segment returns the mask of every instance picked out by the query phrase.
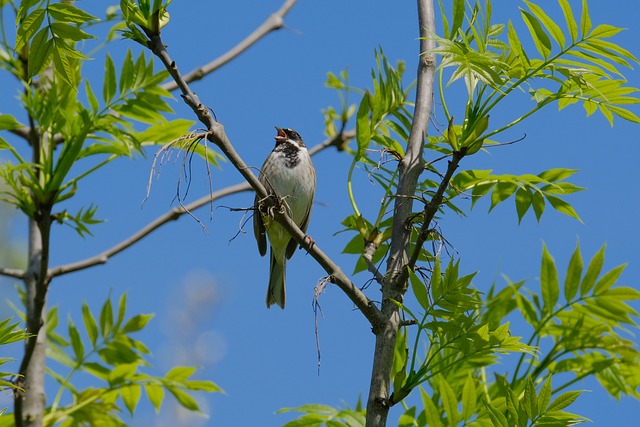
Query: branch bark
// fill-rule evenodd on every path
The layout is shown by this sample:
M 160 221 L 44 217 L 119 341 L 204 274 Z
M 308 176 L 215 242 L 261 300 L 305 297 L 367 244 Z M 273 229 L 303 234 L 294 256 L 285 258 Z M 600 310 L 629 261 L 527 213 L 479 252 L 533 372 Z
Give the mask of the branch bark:
M 389 410 L 390 380 L 396 337 L 401 321 L 395 301 L 402 302 L 407 288 L 405 270 L 409 260 L 408 253 L 412 230 L 411 225 L 407 222 L 412 215 L 413 199 L 418 179 L 423 170 L 424 162 L 422 157 L 424 141 L 426 137 L 433 99 L 433 91 L 435 71 L 435 58 L 429 51 L 435 47 L 435 42 L 428 37 L 435 29 L 433 0 L 417 0 L 420 41 L 420 57 L 417 74 L 416 102 L 412 127 L 405 156 L 399 166 L 399 176 L 398 189 L 395 200 L 390 253 L 382 289 L 382 300 L 381 309 L 383 321 L 379 328 L 375 329 L 376 339 L 371 381 L 367 405 L 366 423 L 367 427 L 382 427 L 386 425 Z
M 49 261 L 51 218 L 51 205 L 47 201 L 36 206 L 34 217 L 29 219 L 29 229 L 28 266 L 23 276 L 26 290 L 26 321 L 28 337 L 25 342 L 25 350 L 21 363 L 16 381 L 17 388 L 14 393 L 14 420 L 16 427 L 42 427 L 46 401 L 46 396 L 44 388 L 46 332 L 45 324 L 46 320 L 46 299 L 49 282 L 47 275 Z M 31 127 L 29 137 L 36 177 L 41 179 L 41 171 L 38 167 L 41 163 L 41 153 L 48 151 L 44 147 L 52 142 L 45 137 L 35 132 L 35 123 L 30 117 Z

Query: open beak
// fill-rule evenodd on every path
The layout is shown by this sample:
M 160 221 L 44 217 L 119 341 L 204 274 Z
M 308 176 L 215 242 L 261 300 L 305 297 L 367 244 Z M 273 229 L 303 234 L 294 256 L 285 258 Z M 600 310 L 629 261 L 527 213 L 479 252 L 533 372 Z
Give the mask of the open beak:
M 283 142 L 285 139 L 286 141 L 286 135 L 284 131 L 280 128 L 276 126 L 277 134 L 275 137 L 276 142 Z

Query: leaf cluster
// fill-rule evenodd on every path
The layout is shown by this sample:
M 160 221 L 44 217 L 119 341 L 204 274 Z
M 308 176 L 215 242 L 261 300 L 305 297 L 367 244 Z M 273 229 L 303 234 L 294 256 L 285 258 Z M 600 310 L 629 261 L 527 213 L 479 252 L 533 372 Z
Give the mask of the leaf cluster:
M 503 323 L 515 310 L 534 330 L 526 344 L 506 333 L 513 346 L 509 348 L 496 348 L 491 357 L 466 364 L 455 361 L 451 368 L 441 370 L 429 368 L 425 383 L 419 386 L 423 409 L 408 408 L 400 419 L 400 426 L 468 425 L 473 426 L 566 426 L 588 421 L 585 417 L 564 411 L 583 392 L 563 391 L 585 377 L 595 376 L 611 396 L 631 395 L 638 398 L 640 354 L 635 343 L 622 335 L 629 328 L 638 329 L 637 314 L 626 302 L 640 298 L 640 291 L 622 286 L 614 286 L 624 267 L 620 266 L 603 273 L 604 247 L 591 259 L 585 271 L 580 250 L 577 246 L 568 265 L 563 287 L 560 281 L 554 260 L 544 247 L 540 271 L 540 294 L 523 288 L 524 282 L 510 283 L 498 293 L 492 288 L 483 304 L 477 303 L 478 310 L 469 309 L 482 330 L 505 331 L 509 323 Z M 394 389 L 398 390 L 399 379 L 407 383 L 402 369 L 397 369 L 418 346 L 417 340 L 411 351 L 406 351 L 407 332 L 399 336 L 396 351 Z M 435 311 L 439 289 L 426 289 L 413 275 L 412 288 L 417 300 L 427 304 L 424 309 Z M 509 352 L 520 353 L 515 369 L 510 374 L 497 366 L 495 355 Z M 440 344 L 429 337 L 424 364 L 433 362 L 428 358 Z M 465 333 L 463 341 L 477 343 L 477 336 L 470 327 Z M 455 319 L 439 327 L 452 329 Z M 421 319 L 416 318 L 419 330 L 426 325 Z M 473 357 L 474 353 L 467 348 L 462 353 Z M 449 356 L 456 344 L 450 344 L 448 348 Z M 494 382 L 488 378 L 493 372 Z M 435 266 L 432 274 L 439 273 Z M 571 376 L 559 376 L 562 372 Z
M 13 322 L 11 317 L 0 322 L 0 346 L 4 346 L 16 342 L 22 341 L 26 339 L 28 335 L 25 330 L 19 328 L 19 322 Z M 0 371 L 0 391 L 11 390 L 16 388 L 15 384 L 10 380 L 15 374 L 3 371 Z M 12 361 L 13 359 L 5 357 L 0 357 L 0 366 L 1 366 Z M 0 416 L 5 410 L 7 409 L 0 409 Z
M 531 174 L 517 175 L 508 174 L 494 175 L 491 170 L 469 170 L 458 173 L 451 182 L 452 187 L 457 191 L 463 194 L 470 194 L 472 208 L 482 197 L 490 194 L 490 211 L 497 205 L 514 196 L 516 210 L 519 223 L 526 213 L 532 208 L 538 222 L 544 211 L 547 202 L 556 210 L 578 220 L 581 220 L 574 208 L 562 197 L 585 189 L 564 180 L 578 171 L 565 168 L 554 168 L 535 175 Z
M 283 425 L 283 427 L 365 427 L 365 412 L 359 401 L 354 409 L 347 408 L 338 410 L 330 406 L 315 404 L 304 405 L 293 408 L 284 408 L 278 411 L 278 413 L 293 412 L 299 412 L 303 414 L 300 417 Z
M 143 393 L 158 412 L 164 400 L 166 392 L 172 395 L 181 406 L 191 411 L 200 411 L 192 392 L 198 391 L 217 392 L 223 391 L 213 382 L 193 379 L 196 368 L 184 366 L 174 367 L 163 376 L 154 376 L 143 371 L 149 367 L 149 351 L 143 343 L 132 336 L 145 328 L 154 315 L 140 314 L 130 317 L 126 316 L 127 302 L 126 294 L 123 294 L 115 307 L 108 298 L 96 318 L 86 303 L 82 304 L 82 329 L 69 316 L 65 337 L 59 333 L 59 319 L 57 307 L 50 309 L 47 315 L 48 358 L 59 363 L 63 368 L 59 369 L 47 368 L 47 372 L 59 385 L 58 391 L 45 417 L 45 425 L 59 424 L 63 426 L 84 425 L 125 425 L 120 416 L 125 410 L 133 415 Z M 91 378 L 94 385 L 82 389 L 77 387 L 79 376 Z M 6 418 L 0 418 L 1 426 Z
M 471 3 L 462 0 L 454 0 L 451 18 L 447 19 L 447 14 L 442 6 L 445 31 L 442 37 L 434 36 L 439 46 L 432 52 L 441 56 L 440 73 L 440 98 L 448 121 L 451 117 L 443 85 L 446 69 L 452 69 L 447 86 L 459 79 L 464 79 L 468 95 L 465 113 L 465 124 L 472 125 L 484 117 L 515 90 L 528 92 L 535 105 L 499 128 L 485 133 L 485 138 L 502 132 L 514 126 L 545 106 L 557 101 L 560 109 L 577 102 L 582 103 L 588 116 L 599 110 L 612 125 L 614 116 L 638 123 L 640 119 L 626 106 L 638 103 L 637 89 L 628 86 L 619 67 L 631 68 L 638 61 L 629 51 L 609 40 L 622 29 L 606 24 L 592 26 L 587 1 L 583 0 L 581 16 L 576 16 L 567 0 L 557 0 L 565 21 L 566 31 L 539 5 L 531 1 L 525 1 L 527 8 L 520 8 L 521 16 L 533 45 L 533 50 L 523 41 L 525 36 L 511 20 L 507 25 L 492 23 L 492 1 Z
M 2 28 L 0 64 L 22 83 L 24 90 L 18 98 L 29 119 L 28 127 L 11 114 L 0 114 L 0 131 L 29 130 L 25 138 L 35 154 L 28 160 L 19 145 L 10 143 L 0 135 L 0 149 L 10 154 L 10 161 L 0 165 L 0 178 L 3 182 L 0 199 L 16 206 L 30 218 L 47 217 L 69 225 L 82 235 L 90 234 L 89 227 L 97 222 L 94 217 L 96 209 L 93 205 L 73 213 L 63 209 L 56 213 L 54 206 L 74 196 L 81 180 L 119 157 L 141 153 L 145 145 L 165 144 L 186 136 L 194 122 L 182 119 L 168 120 L 165 116 L 173 112 L 167 101 L 172 95 L 159 85 L 167 78 L 167 71 L 155 72 L 153 59 L 147 60 L 142 52 L 136 59 L 128 50 L 118 71 L 109 53 L 104 55 L 104 77 L 99 91 L 92 82 L 80 78 L 83 64 L 100 50 L 85 55 L 81 41 L 89 37 L 84 29 L 100 20 L 68 2 L 23 1 L 14 9 L 18 26 L 15 42 L 6 37 L 6 29 Z M 216 164 L 220 156 L 209 148 L 197 144 L 189 148 Z M 3 2 L 3 11 L 14 2 Z M 143 7 L 146 11 L 154 4 Z

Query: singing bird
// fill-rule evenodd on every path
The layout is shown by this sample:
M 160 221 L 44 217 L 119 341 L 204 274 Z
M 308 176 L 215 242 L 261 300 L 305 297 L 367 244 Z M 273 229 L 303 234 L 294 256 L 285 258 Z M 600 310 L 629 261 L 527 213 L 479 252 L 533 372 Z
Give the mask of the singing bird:
M 316 186 L 316 173 L 309 154 L 303 141 L 299 134 L 293 129 L 276 127 L 275 146 L 262 166 L 259 179 L 269 193 L 277 195 L 282 201 L 287 213 L 302 231 L 306 232 L 309 222 Z M 297 247 L 297 243 L 281 225 L 274 221 L 267 208 L 262 205 L 260 199 L 257 195 L 254 202 L 254 214 L 253 218 L 254 232 L 260 255 L 265 256 L 267 248 L 267 237 L 270 244 L 270 270 L 269 283 L 266 300 L 267 308 L 275 303 L 284 310 L 286 298 L 285 282 L 286 268 L 286 260 L 291 258 Z

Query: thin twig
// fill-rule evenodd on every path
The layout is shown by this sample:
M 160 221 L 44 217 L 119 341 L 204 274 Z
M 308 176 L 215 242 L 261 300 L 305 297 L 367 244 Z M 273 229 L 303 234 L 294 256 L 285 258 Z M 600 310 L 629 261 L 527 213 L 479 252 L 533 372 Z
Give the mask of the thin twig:
M 0 276 L 12 277 L 18 279 L 23 280 L 25 276 L 25 270 L 21 269 L 10 268 L 0 267 Z
M 123 251 L 139 241 L 158 228 L 168 223 L 176 220 L 190 211 L 194 211 L 211 202 L 230 195 L 252 190 L 251 186 L 247 182 L 242 182 L 222 189 L 202 197 L 191 203 L 184 206 L 184 208 L 176 207 L 161 215 L 141 229 L 119 243 L 97 255 L 75 262 L 51 268 L 48 272 L 49 278 L 81 270 L 100 264 L 104 264 L 112 257 Z M 352 139 L 355 135 L 355 131 L 347 131 L 340 135 L 328 139 L 310 149 L 310 154 L 313 155 L 329 147 L 334 146 L 348 140 Z M 24 274 L 22 270 L 7 268 L 0 268 L 0 274 L 11 277 L 22 278 Z
M 216 59 L 187 73 L 183 78 L 186 83 L 190 83 L 201 79 L 223 66 L 247 50 L 258 41 L 273 31 L 281 29 L 284 25 L 284 18 L 298 0 L 287 0 L 276 12 L 272 14 L 257 28 L 252 33 L 231 49 Z M 170 81 L 161 86 L 166 90 L 171 91 L 178 89 L 178 84 L 174 81 Z
M 99 254 L 80 261 L 59 266 L 49 269 L 48 274 L 50 278 L 88 268 L 100 264 L 104 264 L 112 257 L 123 251 L 139 241 L 161 226 L 176 220 L 189 212 L 220 198 L 233 194 L 250 190 L 252 188 L 245 182 L 230 186 L 203 197 L 183 207 L 178 206 L 163 214 L 129 237 L 112 247 Z
M 382 285 L 384 280 L 384 276 L 380 272 L 376 265 L 375 265 L 373 261 L 373 257 L 378 249 L 378 245 L 373 242 L 366 242 L 363 257 L 367 265 L 368 271 L 372 273 L 374 278 L 376 282 Z
M 295 4 L 298 0 L 286 0 L 278 10 L 272 14 L 257 28 L 252 33 L 231 49 L 219 57 L 211 61 L 206 65 L 198 67 L 185 75 L 184 80 L 188 83 L 200 80 L 209 74 L 220 68 L 247 50 L 260 40 L 270 33 L 280 29 L 284 26 L 284 18 Z M 19 128 L 11 130 L 11 132 L 29 142 L 30 140 L 29 135 L 32 129 L 28 126 L 24 126 Z M 165 89 L 171 92 L 179 88 L 174 79 L 160 86 Z M 56 145 L 63 142 L 61 134 L 55 134 L 52 140 L 53 144 Z

